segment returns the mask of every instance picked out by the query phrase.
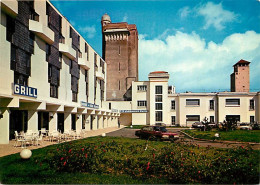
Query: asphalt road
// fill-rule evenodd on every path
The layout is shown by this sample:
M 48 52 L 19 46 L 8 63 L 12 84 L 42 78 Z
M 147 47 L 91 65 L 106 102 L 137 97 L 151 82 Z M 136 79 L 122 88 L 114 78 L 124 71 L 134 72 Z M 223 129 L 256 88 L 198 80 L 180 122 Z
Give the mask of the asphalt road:
M 207 147 L 228 148 L 231 148 L 243 145 L 245 145 L 246 144 L 236 143 L 226 143 L 211 141 L 207 141 L 193 140 L 187 137 L 180 137 L 183 138 L 176 141 L 174 142 L 177 142 L 189 144 L 193 144 L 198 146 Z M 106 134 L 107 136 L 122 137 L 133 138 L 137 138 L 139 137 L 135 136 L 135 131 L 139 129 L 134 129 L 122 128 L 122 129 L 112 132 Z M 181 129 L 167 129 L 171 132 L 175 132 L 180 134 L 180 136 L 183 136 L 180 132 Z M 258 145 L 252 145 L 250 146 L 254 149 L 260 150 L 260 144 L 256 144 Z

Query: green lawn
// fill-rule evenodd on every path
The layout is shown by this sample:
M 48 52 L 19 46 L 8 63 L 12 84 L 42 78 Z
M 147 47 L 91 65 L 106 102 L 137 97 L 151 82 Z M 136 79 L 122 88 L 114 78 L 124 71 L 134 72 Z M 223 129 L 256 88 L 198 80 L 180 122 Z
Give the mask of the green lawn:
M 198 183 L 216 184 L 233 183 L 258 183 L 259 179 L 259 161 L 260 151 L 255 151 L 248 148 L 241 147 L 232 149 L 224 149 L 204 148 L 193 145 L 185 145 L 166 142 L 146 141 L 147 140 L 113 137 L 93 137 L 89 138 L 50 146 L 32 151 L 33 154 L 30 160 L 22 160 L 18 154 L 7 156 L 0 158 L 0 180 L 1 184 L 135 184 Z
M 215 133 L 219 133 L 220 134 L 220 138 L 219 140 L 237 141 L 246 142 L 254 142 L 259 143 L 260 141 L 260 130 L 244 130 L 226 131 L 216 131 L 218 130 L 208 131 L 190 130 L 185 130 L 185 132 L 192 136 L 196 138 L 213 140 L 215 137 L 214 138 Z

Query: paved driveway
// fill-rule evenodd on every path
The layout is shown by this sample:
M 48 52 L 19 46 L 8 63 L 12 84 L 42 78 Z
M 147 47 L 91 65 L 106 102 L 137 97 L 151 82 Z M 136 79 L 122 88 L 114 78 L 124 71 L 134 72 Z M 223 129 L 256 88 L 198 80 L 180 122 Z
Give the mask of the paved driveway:
M 198 146 L 207 147 L 227 148 L 230 148 L 243 145 L 245 144 L 237 143 L 226 143 L 210 141 L 207 141 L 193 140 L 187 137 L 183 137 L 183 139 L 179 139 L 177 142 L 190 144 L 194 144 Z M 107 136 L 122 137 L 133 138 L 137 138 L 139 137 L 135 136 L 135 131 L 139 129 L 130 129 L 125 128 L 112 132 L 106 134 Z M 180 130 L 184 130 L 182 129 L 177 128 L 175 129 L 168 129 L 169 131 L 179 133 L 180 135 Z M 254 149 L 260 150 L 260 144 L 256 144 L 258 145 L 252 145 L 250 146 Z

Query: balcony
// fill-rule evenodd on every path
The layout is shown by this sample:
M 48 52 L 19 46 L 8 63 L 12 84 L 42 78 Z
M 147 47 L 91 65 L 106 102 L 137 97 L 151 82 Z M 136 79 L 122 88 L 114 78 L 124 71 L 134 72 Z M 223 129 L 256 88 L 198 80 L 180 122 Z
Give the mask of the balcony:
M 61 52 L 66 56 L 72 60 L 75 60 L 76 58 L 76 52 L 71 46 L 71 45 L 60 43 L 59 44 L 59 51 Z
M 2 0 L 0 3 L 1 7 L 1 10 L 12 17 L 16 17 L 18 13 L 18 1 L 14 0 Z
M 101 80 L 104 80 L 105 79 L 104 75 L 105 76 L 102 72 L 100 68 L 96 71 L 96 77 Z
M 84 58 L 78 58 L 78 64 L 82 67 L 87 70 L 90 69 L 90 62 L 88 61 Z
M 46 43 L 51 44 L 54 42 L 54 32 L 46 26 L 45 26 L 41 23 L 37 21 L 33 20 L 29 20 L 29 30 L 35 33 L 35 35 L 36 35 L 46 42 Z

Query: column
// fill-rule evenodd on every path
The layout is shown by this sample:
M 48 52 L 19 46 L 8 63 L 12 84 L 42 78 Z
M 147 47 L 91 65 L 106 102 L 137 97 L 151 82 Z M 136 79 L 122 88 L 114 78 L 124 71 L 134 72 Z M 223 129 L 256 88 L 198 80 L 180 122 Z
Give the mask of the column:
M 76 114 L 76 130 L 81 130 L 82 128 L 82 114 Z
M 1 112 L 0 116 L 1 116 L 0 118 L 0 144 L 9 144 L 9 125 L 10 119 L 9 121 L 10 115 L 9 110 L 6 109 L 8 108 L 1 108 L 0 111 Z M 3 118 L 1 118 L 2 117 L 3 115 Z
M 51 132 L 55 130 L 56 132 L 57 130 L 57 118 L 58 120 L 57 116 L 58 116 L 57 112 L 50 112 L 49 115 L 49 132 Z
M 64 131 L 69 130 L 71 130 L 72 119 L 71 118 L 71 113 L 69 112 L 70 113 L 65 112 L 64 115 Z
M 29 110 L 28 113 L 28 130 L 33 130 L 31 131 L 37 132 L 38 130 L 38 112 L 35 110 Z

